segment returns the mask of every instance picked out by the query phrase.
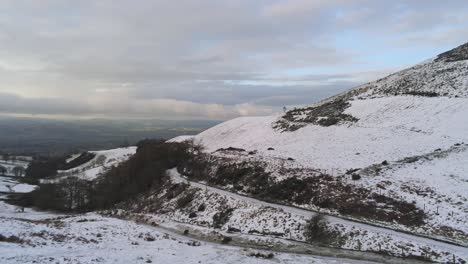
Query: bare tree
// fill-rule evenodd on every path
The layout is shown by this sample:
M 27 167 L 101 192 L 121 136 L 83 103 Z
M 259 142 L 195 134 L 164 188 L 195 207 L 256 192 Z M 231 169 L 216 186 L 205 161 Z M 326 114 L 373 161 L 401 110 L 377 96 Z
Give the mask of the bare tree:
M 12 171 L 13 173 L 16 177 L 20 177 L 24 175 L 25 171 L 25 169 L 24 168 L 20 166 L 15 166 L 17 167 L 14 167 Z
M 80 210 L 85 206 L 86 202 L 86 191 L 87 189 L 86 182 L 82 180 L 77 177 L 71 177 L 67 178 L 60 182 L 60 186 L 64 196 L 64 205 L 67 210 L 71 211 L 76 209 Z
M 8 171 L 6 167 L 0 165 L 0 175 L 6 175 L 6 174 Z

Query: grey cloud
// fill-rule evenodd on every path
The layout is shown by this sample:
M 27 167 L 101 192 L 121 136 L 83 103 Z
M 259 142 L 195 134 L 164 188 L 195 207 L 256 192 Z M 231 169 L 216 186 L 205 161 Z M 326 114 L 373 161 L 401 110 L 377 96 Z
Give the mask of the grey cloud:
M 144 99 L 128 100 L 127 98 L 118 96 L 110 97 L 95 97 L 85 100 L 70 100 L 63 98 L 28 98 L 6 93 L 0 93 L 0 114 L 52 115 L 57 115 L 73 117 L 78 117 L 82 116 L 89 117 L 111 117 L 118 118 L 122 117 L 129 118 L 153 118 L 166 119 L 170 118 L 177 119 L 212 119 L 216 120 L 232 118 L 237 116 L 248 115 L 263 115 L 272 113 L 276 110 L 268 106 L 248 104 L 247 103 L 228 106 L 218 104 L 203 104 L 186 101 L 169 99 Z
M 4 93 L 0 93 L 0 113 L 8 113 L 31 114 L 38 114 L 53 115 L 58 113 L 72 115 L 76 115 L 87 114 L 89 108 L 87 104 L 82 102 L 78 102 L 63 98 L 59 99 L 55 98 L 26 98 L 12 94 Z
M 430 34 L 442 46 L 458 41 L 461 32 L 465 32 L 468 10 L 465 1 L 415 1 L 329 0 L 325 1 L 291 0 L 277 1 L 223 0 L 140 1 L 120 0 L 81 1 L 33 0 L 6 0 L 1 2 L 0 32 L 0 91 L 12 94 L 29 95 L 25 97 L 1 95 L 1 112 L 17 112 L 26 113 L 38 111 L 47 114 L 62 112 L 74 115 L 113 115 L 127 113 L 135 116 L 146 115 L 152 110 L 157 114 L 177 117 L 182 115 L 205 116 L 214 115 L 210 111 L 218 112 L 218 117 L 230 117 L 247 113 L 269 113 L 281 105 L 307 104 L 347 88 L 351 88 L 374 77 L 357 78 L 353 67 L 367 64 L 371 67 L 380 64 L 366 62 L 366 39 L 355 39 L 353 43 L 336 43 L 337 37 L 350 32 L 359 32 L 358 36 L 390 38 L 388 46 L 380 47 L 384 53 L 394 44 L 426 47 L 431 45 L 426 37 L 432 28 L 441 29 L 438 36 Z M 306 73 L 292 76 L 286 72 L 304 68 L 317 72 L 333 71 L 328 74 L 314 74 Z M 363 45 L 363 50 L 357 49 L 356 44 Z M 169 110 L 172 104 L 176 105 L 175 110 Z

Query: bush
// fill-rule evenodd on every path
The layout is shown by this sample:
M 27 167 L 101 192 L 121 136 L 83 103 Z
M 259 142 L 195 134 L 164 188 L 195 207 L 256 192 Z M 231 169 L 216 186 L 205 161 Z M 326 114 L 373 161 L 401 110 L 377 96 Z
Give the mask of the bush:
M 16 236 L 12 235 L 13 236 L 8 236 L 8 237 L 1 234 L 0 235 L 0 242 L 15 243 L 22 244 L 26 242 L 22 239 Z
M 407 91 L 402 94 L 417 96 L 430 97 L 436 97 L 441 96 L 438 93 L 434 92 L 417 91 L 416 91 Z
M 232 238 L 227 236 L 223 236 L 223 238 L 221 242 L 223 244 L 227 244 L 231 242 L 232 240 Z
M 357 180 L 361 179 L 361 176 L 358 174 L 353 173 L 352 176 L 352 180 Z
M 256 195 L 267 192 L 270 184 L 271 180 L 268 173 L 264 171 L 264 167 L 261 163 L 253 162 L 255 163 L 243 162 L 241 163 L 226 163 L 220 164 L 217 168 L 214 176 L 210 178 L 205 180 L 212 184 L 225 186 L 230 185 L 234 186 L 238 190 L 243 190 L 245 186 L 249 186 L 249 192 L 254 195 Z
M 177 200 L 176 205 L 177 209 L 180 209 L 185 207 L 190 203 L 193 201 L 195 193 L 190 191 L 181 197 Z
M 257 252 L 255 253 L 250 253 L 249 256 L 251 257 L 267 259 L 272 259 L 274 258 L 274 254 L 272 253 L 265 254 L 263 253 Z
M 198 208 L 199 213 L 200 212 L 205 211 L 206 207 L 207 206 L 203 203 L 204 204 L 200 204 Z
M 189 218 L 196 218 L 197 217 L 197 213 L 196 212 L 192 212 L 189 214 Z
M 229 220 L 234 210 L 235 209 L 229 208 L 221 212 L 217 212 L 213 217 L 213 227 L 216 228 L 220 228 L 226 224 Z
M 308 222 L 305 228 L 305 235 L 307 242 L 322 245 L 340 245 L 342 239 L 338 232 L 333 231 L 329 230 L 327 226 L 327 222 L 324 216 L 320 214 L 315 214 L 317 215 L 312 216 Z

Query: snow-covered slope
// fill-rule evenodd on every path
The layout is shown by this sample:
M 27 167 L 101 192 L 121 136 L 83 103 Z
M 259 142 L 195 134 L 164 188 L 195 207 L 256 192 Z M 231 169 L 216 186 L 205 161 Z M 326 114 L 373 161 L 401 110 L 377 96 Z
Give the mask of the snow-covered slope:
M 263 154 L 281 157 L 291 157 L 306 166 L 329 169 L 345 169 L 361 167 L 386 160 L 395 160 L 414 155 L 430 152 L 437 148 L 446 148 L 456 143 L 468 142 L 468 76 L 467 43 L 451 51 L 413 67 L 325 100 L 312 107 L 292 110 L 282 117 L 275 116 L 263 117 L 243 117 L 226 122 L 200 133 L 194 139 L 200 141 L 211 151 L 231 146 L 253 150 L 257 150 Z M 341 114 L 354 117 L 353 121 L 337 120 L 336 124 L 321 124 L 320 120 L 330 119 Z M 446 58 L 451 54 L 458 54 L 458 60 Z M 288 129 L 288 125 L 298 125 L 292 129 Z M 277 126 L 279 122 L 284 122 L 284 127 Z M 275 149 L 267 152 L 268 147 Z
M 468 161 L 468 43 L 415 66 L 324 100 L 310 107 L 292 110 L 281 116 L 243 117 L 228 121 L 205 131 L 194 137 L 194 141 L 203 144 L 213 156 L 242 160 L 261 160 L 277 178 L 300 177 L 301 173 L 277 173 L 284 167 L 315 170 L 340 179 L 347 184 L 362 187 L 384 196 L 414 204 L 426 214 L 424 228 L 418 231 L 433 235 L 454 238 L 467 244 L 468 224 L 468 169 L 466 165 Z M 360 180 L 348 181 L 351 175 L 345 174 L 351 170 L 359 175 Z M 229 147 L 246 151 L 235 152 L 217 151 Z
M 124 161 L 130 158 L 136 151 L 137 147 L 127 147 L 125 148 L 120 148 L 108 150 L 96 151 L 91 151 L 89 152 L 95 154 L 95 157 L 89 161 L 81 165 L 71 169 L 67 170 L 58 171 L 59 177 L 76 176 L 82 179 L 87 180 L 92 180 L 101 175 L 113 166 L 115 166 Z M 74 158 L 76 158 L 80 155 L 74 155 Z M 66 161 L 71 163 L 72 159 Z
M 358 122 L 331 126 L 309 125 L 294 131 L 280 131 L 272 128 L 272 124 L 279 119 L 275 116 L 261 117 L 242 117 L 221 124 L 198 135 L 194 139 L 201 142 L 210 151 L 230 147 L 242 148 L 249 151 L 256 150 L 262 155 L 283 158 L 293 157 L 300 165 L 315 168 L 345 171 L 351 168 L 360 168 L 387 160 L 397 160 L 407 157 L 431 152 L 438 148 L 447 148 L 457 143 L 468 142 L 468 98 L 432 98 L 412 96 L 393 96 L 389 97 L 350 101 L 351 106 L 344 112 L 359 118 Z

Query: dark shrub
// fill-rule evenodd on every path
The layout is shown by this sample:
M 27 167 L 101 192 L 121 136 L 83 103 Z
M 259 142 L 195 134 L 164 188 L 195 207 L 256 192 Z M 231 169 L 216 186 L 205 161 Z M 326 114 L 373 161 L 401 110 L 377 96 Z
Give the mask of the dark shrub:
M 221 242 L 223 244 L 227 244 L 231 242 L 232 240 L 232 238 L 227 236 L 223 236 L 223 238 Z
M 438 93 L 434 92 L 415 91 L 406 91 L 408 92 L 404 92 L 403 94 L 416 96 L 431 97 L 436 97 L 441 96 Z
M 156 240 L 155 237 L 149 234 L 146 234 L 144 238 L 145 241 L 152 242 Z
M 194 197 L 194 192 L 190 191 L 178 199 L 176 203 L 176 207 L 179 209 L 186 207 L 187 205 L 193 201 Z
M 241 148 L 229 147 L 227 148 L 221 148 L 215 151 L 218 152 L 226 151 L 239 152 L 245 152 L 246 150 Z
M 232 227 L 228 227 L 228 233 L 240 233 L 241 231 L 242 230 Z
M 205 210 L 206 209 L 206 205 L 203 203 L 204 204 L 200 204 L 198 208 L 198 211 L 201 212 Z
M 234 210 L 235 209 L 229 208 L 221 212 L 217 212 L 213 217 L 213 227 L 216 228 L 220 228 L 226 224 L 229 220 Z
M 196 218 L 197 217 L 197 213 L 196 212 L 192 212 L 189 214 L 189 218 Z
M 21 244 L 22 244 L 26 242 L 22 239 L 18 237 L 13 235 L 8 237 L 1 234 L 0 235 L 0 242 L 14 243 Z
M 358 174 L 354 174 L 356 173 L 352 174 L 352 180 L 357 180 L 361 179 L 361 176 Z
M 321 245 L 339 245 L 342 239 L 338 232 L 329 230 L 327 226 L 327 222 L 324 216 L 320 214 L 316 214 L 309 220 L 305 228 L 305 234 L 306 239 L 309 243 L 313 243 Z
M 322 126 L 331 126 L 336 124 L 339 123 L 339 119 L 335 117 L 329 117 L 327 118 L 323 118 L 317 121 L 318 124 Z
M 250 253 L 249 256 L 251 257 L 267 259 L 272 259 L 274 258 L 274 254 L 272 253 L 265 254 L 263 253 L 257 252 L 255 253 Z

